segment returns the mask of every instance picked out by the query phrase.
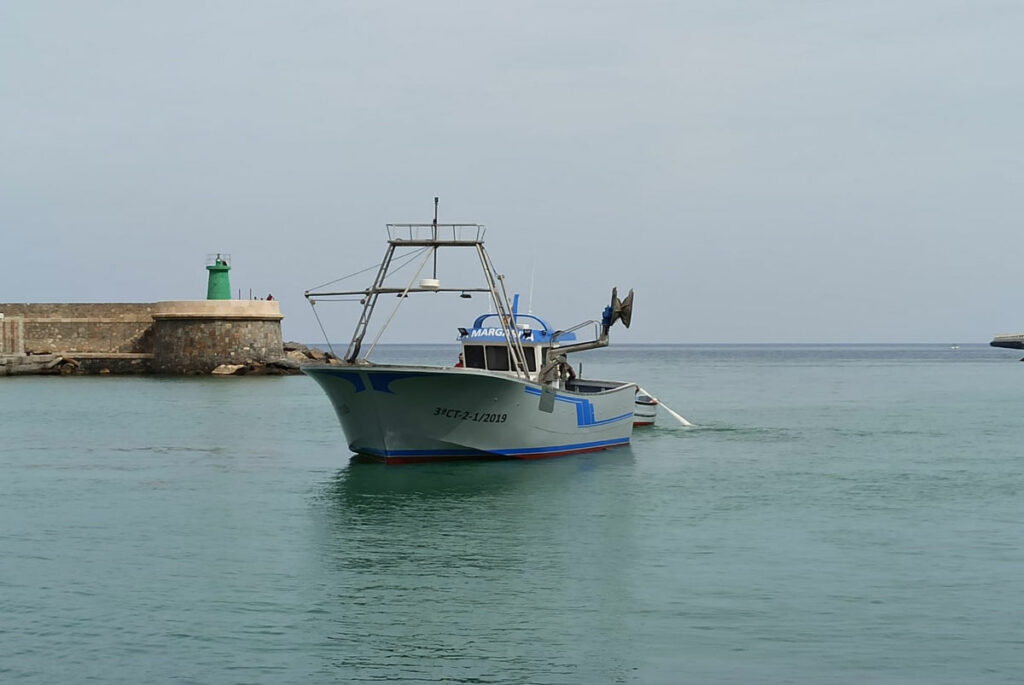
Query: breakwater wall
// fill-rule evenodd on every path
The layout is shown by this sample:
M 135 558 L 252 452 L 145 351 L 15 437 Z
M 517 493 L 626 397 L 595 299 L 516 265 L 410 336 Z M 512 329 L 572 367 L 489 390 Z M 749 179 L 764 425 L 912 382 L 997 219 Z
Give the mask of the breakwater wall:
M 47 367 L 47 371 L 98 373 L 164 373 L 177 374 L 208 373 L 221 364 L 263 365 L 284 360 L 280 323 L 283 318 L 277 301 L 247 300 L 202 300 L 143 303 L 0 303 L 0 356 L 5 357 L 9 369 L 50 355 L 64 359 L 60 364 Z
M 264 364 L 284 359 L 284 353 L 280 322 L 282 318 L 277 301 L 249 300 L 206 300 L 194 301 L 164 302 L 154 311 L 153 342 L 154 355 L 153 370 L 159 373 L 178 373 L 182 369 L 206 372 L 222 364 Z
M 23 328 L 22 339 L 25 354 L 38 354 L 58 352 L 129 353 L 152 353 L 151 340 L 154 310 L 158 305 L 151 303 L 74 303 L 14 304 L 0 303 L 0 313 L 4 314 L 4 320 L 13 324 L 20 319 Z

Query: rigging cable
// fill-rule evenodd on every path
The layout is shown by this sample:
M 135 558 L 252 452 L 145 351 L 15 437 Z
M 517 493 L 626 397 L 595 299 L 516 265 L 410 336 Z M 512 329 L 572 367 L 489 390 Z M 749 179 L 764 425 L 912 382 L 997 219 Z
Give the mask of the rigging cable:
M 413 284 L 419 276 L 422 270 L 431 257 L 431 253 L 429 251 L 403 292 L 399 294 L 399 299 L 388 318 L 377 334 L 363 358 L 368 359 L 373 350 L 404 300 Z
M 375 269 L 379 269 L 382 263 L 377 264 L 358 271 L 322 284 L 306 290 L 307 293 L 339 282 Z M 429 247 L 423 247 L 408 254 L 395 261 L 405 260 L 390 271 L 393 273 L 399 270 L 407 265 L 417 256 L 424 251 L 429 249 Z
M 310 300 L 310 304 L 318 324 L 324 336 L 324 338 L 332 355 L 336 358 L 338 357 L 335 352 L 324 327 L 319 316 L 315 306 L 315 301 Z
M 337 359 L 337 356 L 329 337 L 315 307 L 316 301 L 308 296 L 310 292 L 380 267 L 382 263 L 378 264 L 328 282 L 307 290 L 306 295 L 325 341 L 332 355 Z M 407 255 L 401 257 L 399 261 L 404 260 L 392 272 L 397 271 L 406 266 L 417 256 L 430 248 L 425 247 L 414 251 Z M 357 298 L 347 298 L 333 299 L 320 297 L 319 301 L 357 301 Z

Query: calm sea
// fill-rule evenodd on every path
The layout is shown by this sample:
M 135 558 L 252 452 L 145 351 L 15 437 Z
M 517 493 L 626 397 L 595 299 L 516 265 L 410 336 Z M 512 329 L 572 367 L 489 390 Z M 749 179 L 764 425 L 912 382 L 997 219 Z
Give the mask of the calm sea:
M 685 430 L 663 412 L 655 429 L 638 429 L 629 448 L 544 461 L 391 466 L 352 462 L 326 397 L 309 378 L 9 378 L 0 380 L 0 683 L 313 683 L 374 681 L 416 683 L 1020 683 L 1024 669 L 1024 369 L 1014 352 L 973 345 L 926 346 L 690 346 L 614 348 L 586 354 L 583 375 L 635 380 L 698 426 Z M 384 349 L 379 359 L 454 362 L 455 347 Z

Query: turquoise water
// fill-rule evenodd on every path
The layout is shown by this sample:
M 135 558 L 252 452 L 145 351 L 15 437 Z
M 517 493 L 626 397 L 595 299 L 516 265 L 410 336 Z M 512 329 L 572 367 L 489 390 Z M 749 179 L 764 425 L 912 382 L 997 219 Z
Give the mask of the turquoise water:
M 309 378 L 11 378 L 0 380 L 0 681 L 16 683 L 306 683 L 363 681 L 509 683 L 1017 683 L 1024 668 L 1024 367 L 1011 351 L 964 345 L 957 351 L 945 346 L 707 346 L 614 348 L 585 355 L 584 375 L 636 380 L 700 427 L 682 430 L 663 412 L 654 430 L 636 430 L 632 447 L 544 461 L 391 466 L 351 462 L 327 399 Z M 387 348 L 382 358 L 453 361 L 455 348 Z

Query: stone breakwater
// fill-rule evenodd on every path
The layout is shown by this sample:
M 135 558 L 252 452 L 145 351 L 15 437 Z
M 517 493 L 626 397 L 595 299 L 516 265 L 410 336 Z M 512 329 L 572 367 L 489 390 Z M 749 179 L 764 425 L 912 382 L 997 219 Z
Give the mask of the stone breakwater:
M 48 304 L 0 303 L 0 375 L 35 373 L 60 374 L 150 374 L 205 375 L 230 366 L 234 376 L 243 373 L 283 374 L 298 373 L 302 363 L 331 361 L 321 351 L 290 343 L 287 350 L 281 335 L 281 315 L 278 301 L 248 300 L 202 300 L 149 303 L 52 303 Z

